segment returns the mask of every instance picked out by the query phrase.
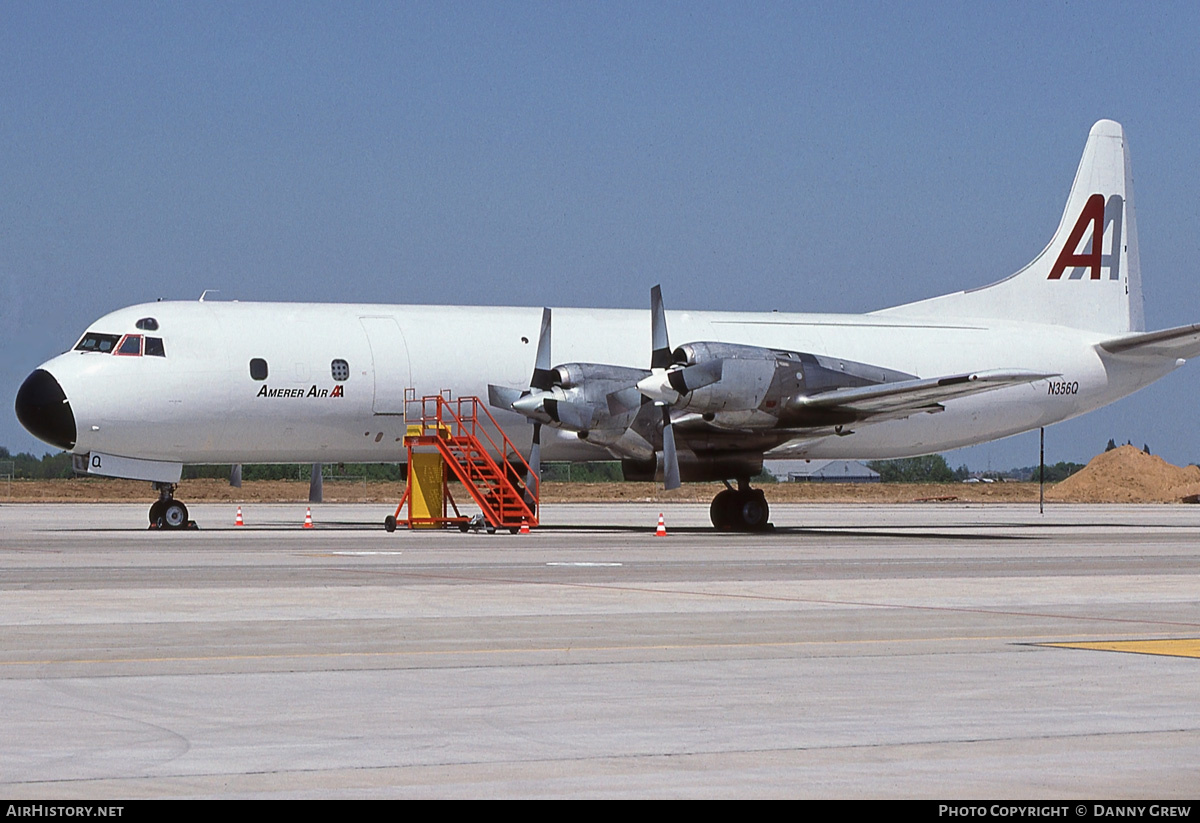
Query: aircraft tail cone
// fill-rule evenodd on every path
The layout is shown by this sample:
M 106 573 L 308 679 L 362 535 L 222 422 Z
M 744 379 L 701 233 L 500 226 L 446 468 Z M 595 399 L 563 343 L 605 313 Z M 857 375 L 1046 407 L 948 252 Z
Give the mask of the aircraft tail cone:
M 237 506 L 235 521 L 235 526 L 245 526 L 244 522 L 243 517 L 241 506 Z
M 658 519 L 657 528 L 655 534 L 656 537 L 666 537 L 667 533 L 664 516 L 661 512 Z
M 306 513 L 303 525 L 303 528 L 308 529 L 314 528 L 311 513 L 311 507 L 306 507 Z
M 520 534 L 529 534 L 530 532 L 529 526 L 527 520 L 523 516 L 521 523 L 519 531 Z

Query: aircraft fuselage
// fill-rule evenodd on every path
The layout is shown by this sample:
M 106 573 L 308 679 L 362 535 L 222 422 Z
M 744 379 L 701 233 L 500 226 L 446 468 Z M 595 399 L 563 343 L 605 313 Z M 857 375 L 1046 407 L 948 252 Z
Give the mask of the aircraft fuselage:
M 162 340 L 163 357 L 71 350 L 42 365 L 61 385 L 76 421 L 74 453 L 93 452 L 180 463 L 290 462 L 395 462 L 403 459 L 405 395 L 486 396 L 488 383 L 522 387 L 528 383 L 541 310 L 533 308 L 198 302 L 160 302 L 126 308 L 104 316 L 87 330 L 93 334 L 154 336 Z M 1061 376 L 950 402 L 942 412 L 864 425 L 847 436 L 794 437 L 769 453 L 767 457 L 886 458 L 940 451 L 1002 437 L 1076 416 L 1138 389 L 1175 367 L 1122 369 L 1096 352 L 1101 334 L 1063 327 L 962 319 L 938 324 L 865 315 L 824 315 L 773 313 L 671 312 L 669 322 L 673 339 L 734 342 L 866 362 L 922 377 L 970 371 L 985 363 Z M 555 309 L 554 362 L 585 361 L 644 368 L 648 365 L 650 322 L 644 310 Z M 568 431 L 550 430 L 543 441 L 543 460 L 612 459 L 608 452 Z M 529 442 L 529 427 L 519 415 L 496 409 L 496 417 L 517 442 Z M 142 318 L 153 318 L 158 328 L 150 333 L 136 327 Z M 251 360 L 265 363 L 265 378 L 252 376 Z

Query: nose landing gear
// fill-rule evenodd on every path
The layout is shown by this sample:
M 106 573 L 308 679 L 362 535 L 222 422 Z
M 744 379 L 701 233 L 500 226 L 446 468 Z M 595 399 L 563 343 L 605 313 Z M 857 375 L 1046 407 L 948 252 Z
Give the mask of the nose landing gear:
M 149 528 L 174 530 L 183 529 L 197 529 L 196 523 L 188 519 L 188 510 L 183 502 L 174 499 L 173 495 L 177 485 L 172 483 L 153 483 L 154 488 L 159 491 L 160 498 L 149 508 Z

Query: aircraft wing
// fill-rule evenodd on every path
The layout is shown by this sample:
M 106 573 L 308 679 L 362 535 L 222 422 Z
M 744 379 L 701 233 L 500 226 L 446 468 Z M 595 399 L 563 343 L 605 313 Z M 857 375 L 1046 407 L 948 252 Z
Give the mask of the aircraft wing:
M 1101 342 L 1097 345 L 1103 352 L 1123 357 L 1148 358 L 1181 358 L 1188 359 L 1200 355 L 1200 324 L 1194 324 L 1153 332 L 1133 334 Z
M 817 411 L 834 411 L 848 414 L 859 420 L 895 419 L 919 412 L 940 411 L 942 402 L 1011 386 L 1034 382 L 1057 375 L 1025 371 L 1006 371 L 994 370 L 932 378 L 899 381 L 861 387 L 844 388 L 796 398 L 793 402 L 799 409 Z

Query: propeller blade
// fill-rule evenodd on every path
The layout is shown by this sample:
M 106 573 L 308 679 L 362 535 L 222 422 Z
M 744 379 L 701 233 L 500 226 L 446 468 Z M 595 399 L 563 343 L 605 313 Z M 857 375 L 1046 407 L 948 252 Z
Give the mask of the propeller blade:
M 541 468 L 540 464 L 541 438 L 542 423 L 535 422 L 533 426 L 532 442 L 529 461 L 530 475 L 526 477 L 525 501 L 528 506 L 533 507 L 533 490 L 536 482 L 535 478 L 540 479 Z
M 520 399 L 525 392 L 523 390 L 489 384 L 488 389 L 488 399 L 491 406 L 504 409 L 513 410 L 515 402 Z
M 664 307 L 660 285 L 656 285 L 651 289 L 652 335 L 652 344 L 651 369 L 665 369 L 670 365 L 671 357 L 671 351 L 668 336 Z
M 553 385 L 554 374 L 551 368 L 551 308 L 544 307 L 543 312 L 536 355 L 535 366 L 530 383 L 530 388 L 537 390 L 549 390 Z
M 716 383 L 722 378 L 724 360 L 717 359 L 703 362 L 669 373 L 669 379 L 673 386 L 683 385 L 685 393 Z M 677 379 L 674 375 L 678 375 Z
M 662 409 L 663 423 L 663 456 L 664 490 L 671 490 L 681 487 L 680 473 L 675 441 L 670 416 L 670 406 L 663 404 Z
M 532 419 L 542 416 L 542 403 L 535 397 L 554 386 L 555 372 L 550 368 L 551 356 L 551 309 L 544 307 L 539 335 L 534 368 L 528 389 L 521 390 L 499 385 L 489 384 L 488 391 L 489 404 L 494 407 L 517 411 Z M 541 422 L 550 422 L 548 418 Z
M 661 285 L 655 285 L 651 290 L 651 316 L 652 334 L 651 377 L 639 382 L 637 388 L 649 399 L 654 397 L 643 390 L 643 383 L 652 382 L 657 378 L 665 382 L 669 382 L 669 376 L 663 372 L 671 365 L 671 352 L 661 289 Z M 670 406 L 662 400 L 658 400 L 656 404 L 662 407 L 662 430 L 664 489 L 669 490 L 679 488 L 681 484 L 676 444 L 670 417 Z M 678 400 L 681 392 L 676 391 L 673 400 Z
M 551 403 L 553 406 L 552 416 L 560 423 L 563 428 L 577 432 L 590 430 L 595 416 L 593 407 L 589 404 L 584 404 L 561 400 L 549 400 L 546 405 L 549 412 Z
M 712 360 L 684 368 L 676 368 L 664 371 L 658 369 L 636 383 L 636 388 L 641 394 L 658 403 L 675 404 L 691 391 L 714 383 L 721 379 L 723 367 L 723 360 Z
M 642 395 L 635 385 L 627 388 L 612 392 L 607 395 L 609 413 L 615 417 L 637 409 L 644 402 Z
M 521 397 L 513 403 L 513 409 L 535 422 L 557 424 L 569 430 L 582 431 L 590 429 L 595 415 L 592 405 L 557 399 L 550 392 L 536 391 L 534 393 Z

